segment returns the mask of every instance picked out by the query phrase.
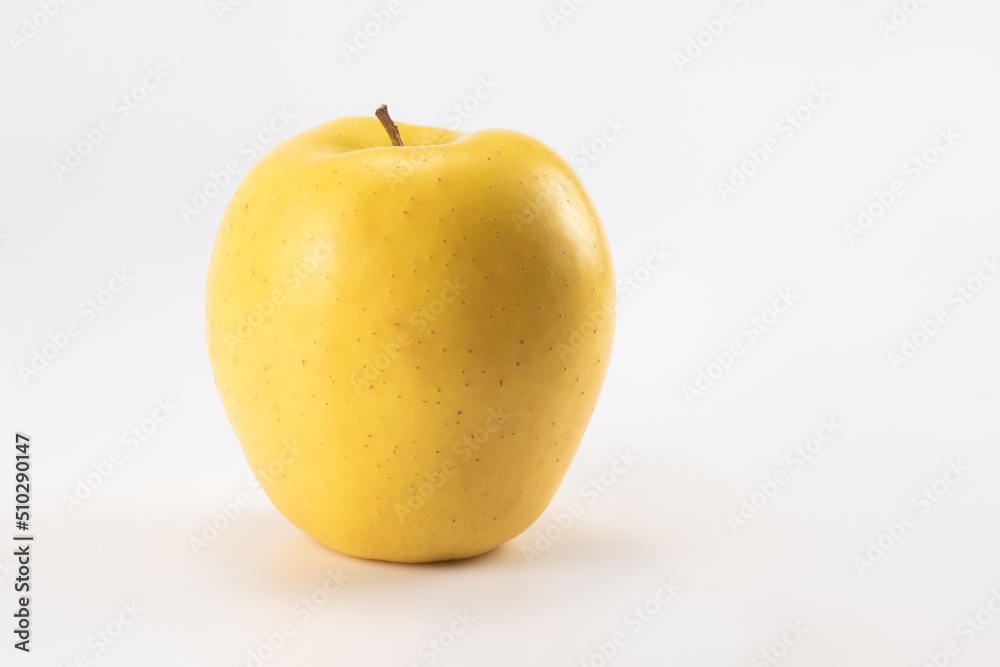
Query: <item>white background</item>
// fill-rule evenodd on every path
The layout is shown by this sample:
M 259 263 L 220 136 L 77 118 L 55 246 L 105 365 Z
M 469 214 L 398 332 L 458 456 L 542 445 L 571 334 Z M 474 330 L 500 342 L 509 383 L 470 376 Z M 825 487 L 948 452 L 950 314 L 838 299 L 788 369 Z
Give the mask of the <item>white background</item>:
M 3 665 L 251 665 L 264 636 L 290 620 L 296 631 L 264 665 L 430 665 L 429 640 L 451 643 L 438 665 L 602 665 L 597 646 L 621 630 L 626 640 L 608 665 L 771 665 L 757 653 L 775 643 L 781 666 L 920 666 L 953 639 L 959 651 L 948 664 L 983 667 L 1000 663 L 1000 614 L 970 637 L 963 624 L 1000 591 L 1000 352 L 1000 280 L 988 281 L 959 309 L 955 290 L 999 252 L 1000 8 L 994 0 L 928 1 L 891 33 L 892 1 L 571 2 L 535 1 L 401 0 L 402 11 L 349 60 L 342 49 L 388 2 L 247 1 L 222 16 L 212 1 L 68 2 L 36 32 L 24 28 L 44 3 L 9 0 L 0 14 L 0 204 L 2 498 L 12 501 L 14 430 L 34 437 L 33 653 L 13 651 L 11 558 L 1 549 Z M 368 114 L 386 102 L 397 120 L 451 128 L 455 103 L 472 107 L 460 129 L 510 127 L 540 138 L 577 164 L 607 227 L 619 276 L 645 280 L 621 305 L 614 356 L 601 400 L 575 462 L 546 516 L 518 539 L 482 557 L 459 563 L 410 566 L 356 560 L 328 550 L 293 528 L 254 487 L 214 387 L 204 343 L 203 292 L 211 242 L 234 181 L 188 222 L 180 212 L 230 159 L 251 166 L 240 146 L 284 109 L 295 118 L 270 144 L 336 116 Z M 188 541 L 242 492 L 253 499 L 228 529 L 196 556 Z M 717 185 L 772 136 L 779 147 L 736 193 L 724 198 Z M 844 228 L 898 178 L 906 190 L 863 234 L 850 236 Z M 69 511 L 64 499 L 117 448 L 125 460 L 83 503 Z M 780 470 L 791 477 L 738 531 L 727 517 Z M 106 117 L 114 130 L 61 181 L 53 168 Z M 178 407 L 134 452 L 124 451 L 121 435 L 150 416 L 159 398 Z M 18 370 L 72 321 L 81 330 L 37 375 L 24 380 Z M 773 303 L 777 290 L 791 290 L 795 304 L 752 343 L 742 327 Z M 800 471 L 785 458 L 831 418 L 843 427 Z M 303 623 L 293 607 L 339 568 L 345 585 Z M 638 460 L 591 504 L 582 489 L 626 449 Z M 123 269 L 135 278 L 90 322 L 77 309 Z M 869 567 L 855 561 L 906 511 L 916 522 Z M 951 461 L 970 469 L 933 504 L 914 505 L 914 496 L 943 476 Z M 940 309 L 948 320 L 901 366 L 890 359 Z M 906 165 L 949 129 L 958 137 L 916 181 Z M 123 118 L 114 101 L 141 83 L 148 67 L 167 75 Z M 639 628 L 627 616 L 656 595 L 662 578 L 681 589 Z M 142 607 L 137 619 L 99 653 L 99 635 L 129 602 Z M 577 500 L 586 510 L 566 531 L 552 528 L 552 518 Z M 667 266 L 649 275 L 641 269 L 653 246 L 672 253 Z M 708 366 L 736 340 L 746 349 L 724 372 Z M 530 564 L 522 552 L 547 528 L 557 537 Z M 702 396 L 684 396 L 701 369 L 717 376 Z M 456 612 L 477 619 L 452 644 L 447 633 Z M 787 622 L 808 628 L 785 653 L 780 644 Z M 680 67 L 676 59 L 701 32 L 702 52 Z M 816 86 L 831 94 L 816 110 L 800 109 Z M 778 124 L 797 109 L 804 120 L 791 136 Z M 15 528 L 5 508 L 0 535 L 6 545 Z M 728 8 L 729 25 L 710 23 Z

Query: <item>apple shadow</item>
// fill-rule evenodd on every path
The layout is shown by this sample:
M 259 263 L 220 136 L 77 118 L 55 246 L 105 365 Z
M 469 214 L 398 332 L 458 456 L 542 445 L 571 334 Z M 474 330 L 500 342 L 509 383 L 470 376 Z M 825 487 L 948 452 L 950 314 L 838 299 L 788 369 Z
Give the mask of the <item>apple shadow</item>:
M 288 610 L 299 601 L 318 595 L 324 601 L 317 615 L 316 641 L 323 642 L 323 628 L 341 628 L 348 619 L 366 623 L 400 622 L 421 609 L 434 616 L 464 609 L 485 613 L 514 627 L 524 623 L 545 623 L 558 616 L 567 596 L 586 589 L 593 600 L 612 598 L 630 572 L 659 572 L 663 563 L 662 542 L 657 539 L 657 532 L 635 518 L 625 522 L 619 513 L 596 514 L 580 519 L 540 551 L 538 539 L 553 522 L 545 516 L 518 537 L 486 553 L 466 559 L 426 563 L 398 563 L 357 558 L 333 550 L 300 531 L 272 507 L 244 515 L 197 563 L 197 586 L 215 590 L 210 597 L 235 601 L 273 619 L 271 624 L 288 619 Z M 321 591 L 326 583 L 337 588 L 329 596 Z
M 396 563 L 349 556 L 326 546 L 299 530 L 275 510 L 241 516 L 240 525 L 221 538 L 204 564 L 221 586 L 226 582 L 243 589 L 250 585 L 278 593 L 285 591 L 309 591 L 339 569 L 350 577 L 352 588 L 378 589 L 383 587 L 397 591 L 401 588 L 426 586 L 428 581 L 447 577 L 472 580 L 485 571 L 500 575 L 499 581 L 534 580 L 537 576 L 568 569 L 582 577 L 591 577 L 612 568 L 635 567 L 658 557 L 649 529 L 608 517 L 594 517 L 594 521 L 579 521 L 552 539 L 544 537 L 543 529 L 550 524 L 544 517 L 518 537 L 483 554 L 465 559 L 424 563 Z

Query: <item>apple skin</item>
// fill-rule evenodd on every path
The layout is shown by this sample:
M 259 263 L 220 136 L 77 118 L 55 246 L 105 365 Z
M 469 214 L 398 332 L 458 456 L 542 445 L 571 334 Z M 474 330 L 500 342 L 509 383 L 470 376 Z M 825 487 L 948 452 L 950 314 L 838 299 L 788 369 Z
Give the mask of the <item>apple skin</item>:
M 404 146 L 394 147 L 376 118 L 352 117 L 336 119 L 290 138 L 264 155 L 240 183 L 223 215 L 209 264 L 206 300 L 207 350 L 222 402 L 248 462 L 275 507 L 296 526 L 327 546 L 352 556 L 400 562 L 423 562 L 467 558 L 490 550 L 525 531 L 545 510 L 563 479 L 592 415 L 609 363 L 614 329 L 615 281 L 607 239 L 598 215 L 576 173 L 556 152 L 527 135 L 502 129 L 466 133 L 398 123 Z

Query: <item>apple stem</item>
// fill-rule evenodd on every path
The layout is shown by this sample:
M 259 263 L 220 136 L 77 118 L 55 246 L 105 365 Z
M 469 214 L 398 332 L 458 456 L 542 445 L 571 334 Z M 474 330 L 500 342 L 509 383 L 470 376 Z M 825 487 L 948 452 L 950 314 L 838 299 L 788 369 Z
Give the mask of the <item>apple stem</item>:
M 388 111 L 387 105 L 383 104 L 375 112 L 377 117 L 390 137 L 393 146 L 401 146 L 403 145 L 398 128 L 391 118 Z

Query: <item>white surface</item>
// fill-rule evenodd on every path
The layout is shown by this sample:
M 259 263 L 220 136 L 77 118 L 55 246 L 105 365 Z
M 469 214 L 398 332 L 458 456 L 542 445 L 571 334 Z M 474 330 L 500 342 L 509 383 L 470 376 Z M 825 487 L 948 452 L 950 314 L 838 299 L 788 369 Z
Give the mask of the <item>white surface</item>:
M 69 665 L 81 655 L 96 666 L 248 665 L 247 652 L 288 619 L 296 629 L 267 666 L 431 665 L 422 648 L 465 610 L 477 619 L 435 665 L 578 665 L 620 629 L 628 639 L 610 665 L 768 665 L 755 656 L 797 621 L 809 629 L 779 662 L 790 667 L 920 665 L 953 638 L 961 651 L 948 664 L 983 667 L 1000 664 L 1000 614 L 968 643 L 958 627 L 1000 590 L 1000 381 L 1000 280 L 993 281 L 959 311 L 948 293 L 1000 249 L 998 4 L 989 0 L 926 3 L 899 31 L 884 39 L 877 24 L 893 12 L 892 2 L 585 2 L 553 29 L 545 14 L 560 2 L 402 1 L 403 11 L 349 64 L 339 48 L 384 2 L 246 2 L 220 20 L 210 1 L 69 3 L 16 53 L 6 38 L 0 52 L 0 132 L 2 335 L 0 496 L 11 498 L 13 430 L 34 437 L 35 650 L 28 656 L 0 647 L 3 665 Z M 213 386 L 203 338 L 203 289 L 211 241 L 233 182 L 187 225 L 178 211 L 231 158 L 249 166 L 240 144 L 282 108 L 295 116 L 278 140 L 335 116 L 367 114 L 384 101 L 398 120 L 451 127 L 450 107 L 475 93 L 480 76 L 500 82 L 461 128 L 509 127 L 533 134 L 570 158 L 617 118 L 627 127 L 582 173 L 608 229 L 620 277 L 631 274 L 661 244 L 674 257 L 622 305 L 613 362 L 592 426 L 548 515 L 526 534 L 486 556 L 452 565 L 403 566 L 350 559 L 322 547 L 288 524 L 248 482 L 248 471 Z M 153 410 L 156 399 L 171 398 L 179 407 L 82 506 L 69 514 L 60 499 Z M 831 416 L 844 428 L 735 535 L 725 518 L 766 479 Z M 791 289 L 798 301 L 692 405 L 682 390 L 768 306 L 778 289 Z M 868 232 L 851 245 L 842 227 L 897 177 L 907 191 Z M 252 494 L 251 506 L 199 557 L 187 540 L 239 493 Z M 771 136 L 779 148 L 738 193 L 723 203 L 715 184 Z M 16 369 L 71 320 L 83 329 L 38 378 L 22 383 Z M 105 117 L 115 118 L 113 133 L 60 183 L 51 165 Z M 560 511 L 581 498 L 586 512 L 530 566 L 520 552 Z M 852 559 L 906 510 L 917 522 L 872 568 L 860 574 Z M 912 361 L 895 372 L 886 356 L 942 307 L 950 319 Z M 734 19 L 697 60 L 679 72 L 672 56 L 727 6 Z M 950 126 L 960 138 L 917 182 L 909 181 L 903 164 Z M 135 279 L 94 321 L 84 323 L 76 308 L 125 267 Z M 580 488 L 627 449 L 639 460 L 594 503 Z M 959 460 L 971 470 L 924 514 L 911 499 Z M 292 608 L 338 569 L 350 579 L 303 624 Z M 111 105 L 157 65 L 167 77 L 123 120 Z M 143 612 L 101 656 L 91 636 L 134 600 Z M 627 615 L 671 578 L 682 588 L 639 632 Z M 814 85 L 833 94 L 790 139 L 776 124 L 808 99 Z M 39 9 L 33 1 L 6 2 L 0 22 L 6 35 Z M 11 580 L 1 570 L 0 614 L 12 612 Z

